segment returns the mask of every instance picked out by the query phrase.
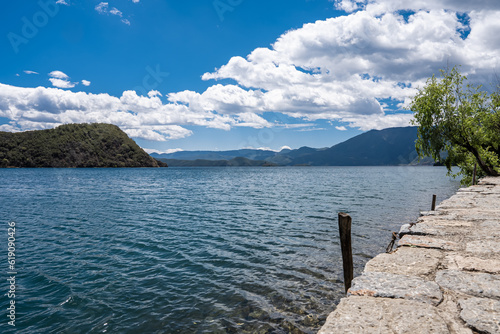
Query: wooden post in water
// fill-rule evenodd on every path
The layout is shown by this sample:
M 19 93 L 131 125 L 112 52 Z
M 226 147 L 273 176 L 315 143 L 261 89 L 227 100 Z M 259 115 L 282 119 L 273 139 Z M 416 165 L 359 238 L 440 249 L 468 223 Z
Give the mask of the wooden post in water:
M 352 219 L 348 214 L 340 212 L 338 215 L 339 223 L 339 227 L 343 264 L 344 278 L 345 290 L 346 294 L 351 285 L 351 282 L 353 278 L 353 260 L 352 256 L 351 235 L 351 225 Z
M 436 196 L 434 193 L 432 200 L 431 212 L 432 211 L 434 211 L 436 206 Z

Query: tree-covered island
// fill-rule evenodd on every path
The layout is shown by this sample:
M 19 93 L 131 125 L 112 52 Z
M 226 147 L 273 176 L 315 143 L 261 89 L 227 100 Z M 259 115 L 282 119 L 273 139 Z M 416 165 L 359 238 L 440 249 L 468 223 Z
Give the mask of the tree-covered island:
M 154 159 L 141 148 L 117 126 L 109 124 L 68 124 L 59 126 L 53 129 L 21 132 L 16 133 L 6 132 L 0 132 L 0 167 L 24 167 L 28 168 L 39 167 L 82 167 L 86 168 L 95 167 L 167 167 L 167 164 Z

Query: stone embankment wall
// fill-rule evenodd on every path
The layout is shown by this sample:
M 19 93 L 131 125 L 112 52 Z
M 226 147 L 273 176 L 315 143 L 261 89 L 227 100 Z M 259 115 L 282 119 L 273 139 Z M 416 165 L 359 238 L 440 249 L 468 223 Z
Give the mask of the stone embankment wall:
M 389 254 L 380 254 L 368 262 L 362 275 L 354 279 L 348 294 L 330 315 L 318 334 L 341 333 L 500 333 L 500 178 L 486 177 L 478 185 L 460 189 L 454 196 L 444 201 L 433 211 L 423 213 L 415 224 L 402 225 L 397 249 Z

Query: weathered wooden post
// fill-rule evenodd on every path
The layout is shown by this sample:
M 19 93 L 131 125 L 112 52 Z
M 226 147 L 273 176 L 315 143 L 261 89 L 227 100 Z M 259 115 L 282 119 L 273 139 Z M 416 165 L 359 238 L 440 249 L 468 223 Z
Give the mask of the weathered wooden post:
M 351 225 L 352 219 L 348 214 L 340 212 L 338 215 L 339 221 L 339 227 L 341 247 L 343 262 L 344 279 L 345 289 L 346 294 L 351 285 L 351 282 L 353 278 L 353 260 L 352 256 L 351 235 Z
M 434 211 L 436 206 L 436 196 L 434 193 L 432 200 L 431 212 L 432 211 Z
M 475 185 L 476 183 L 476 179 L 477 167 L 477 163 L 475 163 L 474 166 L 473 174 L 473 178 L 472 185 Z

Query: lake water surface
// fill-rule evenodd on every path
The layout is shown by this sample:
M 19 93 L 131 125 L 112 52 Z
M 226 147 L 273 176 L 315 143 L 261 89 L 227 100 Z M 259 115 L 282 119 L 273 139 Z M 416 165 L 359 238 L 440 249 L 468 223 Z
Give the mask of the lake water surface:
M 16 221 L 16 333 L 315 333 L 343 295 L 342 268 L 336 213 L 343 211 L 351 214 L 355 276 L 359 274 L 367 261 L 384 250 L 390 241 L 392 231 L 398 231 L 401 224 L 415 221 L 420 211 L 430 209 L 432 194 L 437 194 L 438 202 L 452 195 L 460 183 L 447 177 L 445 167 L 322 167 L 242 168 L 92 169 L 0 169 L 0 214 L 2 225 L 0 238 L 2 285 L 0 333 L 14 332 L 7 324 L 8 290 L 7 273 L 7 227 L 9 221 Z

